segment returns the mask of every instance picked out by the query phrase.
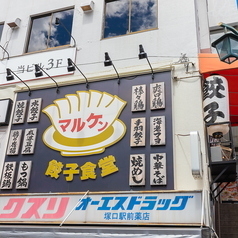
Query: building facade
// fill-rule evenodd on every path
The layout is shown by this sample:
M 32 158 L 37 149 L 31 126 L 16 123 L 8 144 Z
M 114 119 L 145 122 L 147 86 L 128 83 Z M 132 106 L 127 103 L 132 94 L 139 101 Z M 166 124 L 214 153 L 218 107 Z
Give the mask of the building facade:
M 211 174 L 213 178 L 211 185 L 214 192 L 215 186 L 214 180 L 221 183 L 216 184 L 218 193 L 215 192 L 215 195 L 212 203 L 215 204 L 215 226 L 218 237 L 237 237 L 237 231 L 235 228 L 237 209 L 237 188 L 236 173 L 237 169 L 235 169 L 236 164 L 237 152 L 237 85 L 236 81 L 237 75 L 237 61 L 229 60 L 227 61 L 222 58 L 221 52 L 219 52 L 221 60 L 220 60 L 214 47 L 212 47 L 210 53 L 208 50 L 199 55 L 200 67 L 200 71 L 203 75 L 204 79 L 210 75 L 219 75 L 227 80 L 227 84 L 229 99 L 229 120 L 231 127 L 232 139 L 229 143 L 233 144 L 232 161 L 228 160 L 227 162 L 222 161 L 214 163 L 222 164 L 223 170 L 223 175 L 220 176 L 221 179 L 216 179 L 218 175 L 216 171 L 217 167 L 210 159 L 211 170 Z M 207 1 L 207 7 L 210 36 L 210 40 L 213 45 L 220 40 L 228 35 L 235 36 L 237 29 L 237 1 L 232 1 L 232 0 L 225 3 L 221 1 Z M 233 52 L 237 55 L 237 45 L 235 42 Z M 226 48 L 224 44 L 222 50 Z M 216 150 L 216 148 L 211 148 L 212 150 Z M 226 25 L 228 27 L 221 27 Z M 234 163 L 232 165 L 228 163 Z
M 1 189 L 0 221 L 5 225 L 0 232 L 8 235 L 10 224 L 22 224 L 12 228 L 29 236 L 41 234 L 48 231 L 52 238 L 63 236 L 65 232 L 84 237 L 103 236 L 110 233 L 111 237 L 121 235 L 121 237 L 146 235 L 150 237 L 157 237 L 181 235 L 185 237 L 211 237 L 214 233 L 214 211 L 210 196 L 210 184 L 215 179 L 211 176 L 207 149 L 207 139 L 203 116 L 203 79 L 207 76 L 208 70 L 200 74 L 199 59 L 200 54 L 211 53 L 211 48 L 209 28 L 216 24 L 212 12 L 213 7 L 204 0 L 180 1 L 169 0 L 81 1 L 5 1 L 1 0 L 0 19 L 0 97 L 1 109 L 0 146 Z

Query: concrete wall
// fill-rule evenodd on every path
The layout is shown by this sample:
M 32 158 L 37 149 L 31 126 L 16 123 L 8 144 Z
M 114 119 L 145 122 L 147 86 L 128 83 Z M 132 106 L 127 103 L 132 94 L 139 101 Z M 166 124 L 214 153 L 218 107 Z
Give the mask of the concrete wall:
M 5 24 L 0 44 L 4 45 L 9 41 L 7 49 L 11 57 L 12 56 L 22 55 L 26 45 L 30 22 L 30 17 L 61 9 L 67 8 L 71 6 L 75 6 L 72 34 L 77 42 L 78 51 L 77 64 L 83 64 L 97 62 L 102 62 L 104 59 L 104 52 L 108 51 L 112 59 L 116 60 L 134 57 L 137 59 L 138 51 L 138 45 L 142 43 L 149 56 L 156 56 L 151 59 L 152 62 L 166 61 L 165 59 L 170 61 L 179 59 L 181 53 L 185 53 L 191 57 L 197 57 L 197 42 L 195 22 L 195 7 L 193 1 L 187 1 L 185 0 L 178 2 L 174 0 L 163 2 L 159 0 L 158 7 L 158 29 L 141 33 L 107 39 L 102 40 L 104 1 L 102 0 L 95 1 L 95 7 L 93 12 L 85 14 L 80 7 L 81 1 L 68 0 L 67 2 L 63 1 L 40 1 L 42 2 L 32 1 L 5 1 L 1 0 L 2 6 L 0 10 L 0 22 L 7 23 L 13 21 L 17 18 L 21 18 L 21 24 L 19 28 L 12 31 L 9 26 Z M 102 64 L 94 64 L 93 68 L 85 65 L 81 68 L 86 72 L 99 71 L 105 70 Z M 122 67 L 139 64 L 138 60 L 124 62 L 118 62 L 118 67 Z
M 67 8 L 71 6 L 75 6 L 72 34 L 77 42 L 77 52 L 76 63 L 87 77 L 89 81 L 115 77 L 115 73 L 112 67 L 105 68 L 103 64 L 104 58 L 104 52 L 109 52 L 111 58 L 114 62 L 119 74 L 126 75 L 143 72 L 151 72 L 146 60 L 138 60 L 138 45 L 142 44 L 149 57 L 151 63 L 155 71 L 168 70 L 173 70 L 173 75 L 177 77 L 175 81 L 172 77 L 173 85 L 173 104 L 174 140 L 175 190 L 191 190 L 208 189 L 206 156 L 205 151 L 202 112 L 201 79 L 199 75 L 198 56 L 199 48 L 198 33 L 199 23 L 197 17 L 198 13 L 194 1 L 180 0 L 168 0 L 164 1 L 158 0 L 158 29 L 149 31 L 107 39 L 102 39 L 104 4 L 104 0 L 96 0 L 93 12 L 85 14 L 80 7 L 82 1 L 70 0 L 65 1 L 53 0 L 49 1 L 43 0 L 39 1 L 33 0 L 20 0 L 16 1 L 12 0 L 0 0 L 0 22 L 8 23 L 18 18 L 22 19 L 19 29 L 12 30 L 5 24 L 0 44 L 5 46 L 10 55 L 9 62 L 12 57 L 18 57 L 24 59 L 24 50 L 26 45 L 31 16 L 42 14 L 60 9 Z M 192 131 L 199 131 L 202 145 L 203 168 L 204 174 L 203 179 L 195 180 L 192 175 L 191 171 L 190 140 L 188 135 Z M 4 98 L 9 97 L 14 98 L 14 93 L 15 85 L 0 87 L 0 98 Z M 78 80 L 85 81 L 78 71 L 73 76 L 66 76 L 58 77 L 57 82 L 62 83 Z M 186 53 L 190 61 L 194 63 L 194 66 L 190 63 L 187 71 L 183 64 L 177 64 L 182 53 Z M 45 80 L 29 81 L 29 85 L 36 88 L 40 85 L 44 87 L 45 83 L 55 86 L 54 83 L 47 79 Z M 1 158 L 2 162 L 4 158 L 2 147 L 1 148 Z M 23 89 L 26 89 L 22 83 L 17 84 Z M 6 62 L 6 58 L 0 62 L 4 65 Z M 2 58 L 2 52 L 0 49 L 0 58 Z M 219 0 L 213 0 L 214 3 Z M 1 75 L 6 72 L 0 72 Z
M 220 27 L 217 25 L 221 22 L 228 24 L 233 24 L 234 22 L 237 26 L 238 20 L 238 10 L 237 1 L 235 0 L 225 0 L 227 1 L 219 0 L 209 0 L 208 2 L 207 0 L 208 8 L 209 26 L 213 28 Z

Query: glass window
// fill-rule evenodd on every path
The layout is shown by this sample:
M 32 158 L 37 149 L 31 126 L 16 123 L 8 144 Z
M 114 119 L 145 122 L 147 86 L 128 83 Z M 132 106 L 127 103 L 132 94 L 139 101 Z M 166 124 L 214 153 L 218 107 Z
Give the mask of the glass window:
M 108 0 L 104 3 L 106 4 L 105 9 L 104 38 L 123 35 L 146 30 L 157 28 L 157 0 Z
M 0 39 L 1 41 L 1 37 L 3 29 L 4 24 L 0 24 Z
M 224 36 L 224 30 L 220 30 L 218 31 L 214 31 L 210 32 L 210 38 L 211 44 L 216 40 L 222 36 L 223 34 Z M 211 47 L 211 52 L 215 54 L 217 53 L 216 49 L 213 47 Z
M 211 30 L 210 33 L 210 40 L 211 44 L 216 40 L 218 39 L 225 34 L 225 32 L 224 28 L 222 28 L 218 30 Z M 213 53 L 217 53 L 216 49 L 213 47 L 211 47 L 211 52 Z M 237 30 L 238 30 L 238 26 L 236 25 L 230 25 L 233 27 Z M 231 33 L 229 32 L 233 33 L 228 29 L 227 28 L 227 33 Z
M 66 30 L 67 29 L 70 33 L 72 29 L 73 15 L 74 11 L 73 9 L 53 13 L 42 16 L 32 18 L 32 21 L 30 35 L 28 40 L 28 44 L 26 52 L 30 52 L 43 50 L 51 48 L 70 44 L 71 37 Z M 61 23 L 56 27 L 55 22 L 56 17 L 59 18 L 63 25 Z M 66 29 L 62 26 L 65 25 Z

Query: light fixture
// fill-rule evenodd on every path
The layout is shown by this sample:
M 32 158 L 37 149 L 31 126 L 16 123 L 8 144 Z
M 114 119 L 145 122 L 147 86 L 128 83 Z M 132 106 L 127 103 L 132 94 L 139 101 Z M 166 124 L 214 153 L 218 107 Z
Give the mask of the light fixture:
M 145 53 L 142 45 L 139 45 L 139 56 L 138 54 L 139 58 L 139 59 L 143 59 L 146 58 L 149 65 L 151 69 L 152 73 L 152 79 L 154 79 L 154 74 L 153 69 L 151 65 L 147 56 L 147 53 Z
M 60 24 L 61 24 L 70 36 L 74 41 L 74 43 L 73 47 L 76 46 L 76 41 L 69 31 L 68 30 L 64 25 L 60 19 L 56 17 L 55 21 L 55 25 L 58 26 Z
M 237 60 L 238 58 L 238 33 L 235 28 L 232 27 L 221 22 L 219 25 L 220 26 L 225 28 L 225 34 L 212 43 L 212 47 L 216 48 L 217 52 L 219 56 L 220 60 L 226 63 L 230 64 Z M 234 33 L 227 33 L 227 29 L 228 29 Z
M 0 45 L 1 48 L 7 53 L 8 57 L 7 59 L 9 60 L 9 53 L 5 50 L 7 49 L 5 49 Z
M 57 82 L 46 72 L 43 68 L 36 64 L 35 65 L 35 75 L 36 77 L 40 77 L 43 76 L 42 70 L 49 78 L 50 78 L 55 82 L 57 89 L 56 87 L 56 92 L 59 93 L 59 88 Z
M 15 20 L 7 23 L 10 28 L 18 28 L 20 25 L 21 19 L 17 18 Z
M 19 78 L 20 77 L 16 75 L 11 69 L 7 68 L 6 71 L 7 69 L 7 76 L 6 77 L 7 81 L 10 81 L 14 79 L 14 75 L 15 76 L 23 83 L 27 86 L 28 90 L 28 95 L 31 96 L 31 92 L 30 88 L 24 81 Z
M 40 77 L 44 75 L 43 74 L 38 65 L 35 65 L 35 75 L 36 77 Z
M 89 0 L 85 1 L 87 2 L 84 1 L 80 6 L 85 13 L 92 12 L 94 8 L 94 2 Z
M 86 77 L 82 72 L 73 61 L 69 58 L 68 59 L 68 64 L 67 68 L 68 72 L 70 72 L 75 71 L 75 67 L 76 67 L 78 71 L 82 74 L 86 81 L 86 89 L 87 87 L 88 89 L 89 85 L 88 81 Z
M 119 75 L 112 61 L 109 56 L 108 52 L 105 52 L 105 58 L 104 65 L 105 67 L 110 66 L 112 65 L 116 73 L 118 78 L 117 83 L 120 84 L 120 80 Z

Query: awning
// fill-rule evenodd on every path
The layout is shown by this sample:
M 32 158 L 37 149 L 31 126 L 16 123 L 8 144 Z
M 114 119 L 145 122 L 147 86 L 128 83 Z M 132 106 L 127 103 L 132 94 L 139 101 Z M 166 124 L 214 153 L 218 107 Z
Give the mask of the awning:
M 19 237 L 26 237 L 35 238 L 42 237 L 59 238 L 63 237 L 78 238 L 127 238 L 144 238 L 142 237 L 151 238 L 207 238 L 211 237 L 210 234 L 210 230 L 207 228 L 198 228 L 190 227 L 180 228 L 170 227 L 166 228 L 146 227 L 124 227 L 95 226 L 67 226 L 63 227 L 49 226 L 35 226 L 13 225 L 5 226 L 1 225 L 0 228 L 0 238 Z
M 203 74 L 204 78 L 208 77 L 210 74 L 214 74 L 215 73 L 225 77 L 226 78 L 228 82 L 229 98 L 230 119 L 232 126 L 237 126 L 238 124 L 238 61 L 233 62 L 235 63 L 229 64 L 225 63 L 221 61 L 220 60 L 217 54 L 209 54 L 201 53 L 203 54 L 199 54 L 199 63 L 200 73 Z

